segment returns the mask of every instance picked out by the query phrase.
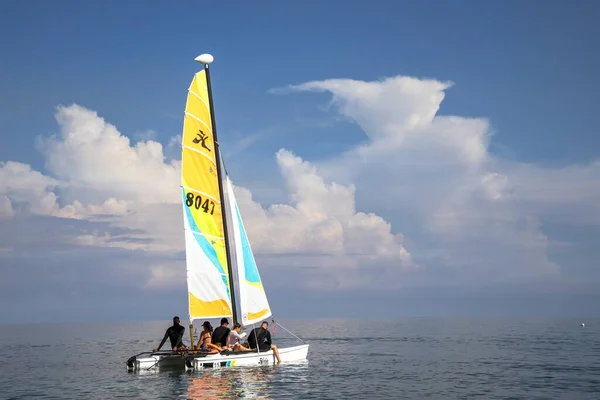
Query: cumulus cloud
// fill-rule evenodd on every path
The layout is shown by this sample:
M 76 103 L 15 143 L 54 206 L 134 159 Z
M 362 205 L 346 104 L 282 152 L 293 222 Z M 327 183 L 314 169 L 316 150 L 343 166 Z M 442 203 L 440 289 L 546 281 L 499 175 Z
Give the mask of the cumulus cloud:
M 554 242 L 544 223 L 557 215 L 564 221 L 600 225 L 600 163 L 551 169 L 499 159 L 489 152 L 490 124 L 486 119 L 439 115 L 440 105 L 452 83 L 400 76 L 372 82 L 338 79 L 309 82 L 274 92 L 318 91 L 331 94 L 330 106 L 342 117 L 357 124 L 366 133 L 364 142 L 332 158 L 311 160 L 309 156 L 282 149 L 275 154 L 275 163 L 282 177 L 289 201 L 262 205 L 254 199 L 251 188 L 235 186 L 236 195 L 253 248 L 268 284 L 277 285 L 275 277 L 290 285 L 306 285 L 313 289 L 325 290 L 370 287 L 397 289 L 410 285 L 457 284 L 516 281 L 566 276 L 566 267 L 550 257 Z M 148 134 L 133 142 L 93 111 L 77 105 L 57 108 L 58 135 L 37 140 L 37 148 L 45 158 L 45 171 L 35 171 L 28 165 L 14 161 L 0 162 L 0 257 L 17 258 L 44 242 L 45 251 L 72 249 L 132 257 L 132 270 L 126 270 L 128 263 L 120 258 L 121 275 L 135 278 L 137 286 L 152 291 L 182 285 L 185 274 L 182 208 L 180 202 L 180 137 L 172 138 L 164 148 Z M 36 235 L 21 236 L 13 234 L 35 224 Z M 236 148 L 248 147 L 255 138 L 247 136 Z
M 376 82 L 368 82 L 346 79 L 333 79 L 322 81 L 313 81 L 298 85 L 290 85 L 287 89 L 293 91 L 329 91 L 333 96 L 331 103 L 336 106 L 343 115 L 356 122 L 372 140 L 393 137 L 397 140 L 403 138 L 404 134 L 430 125 L 444 97 L 444 90 L 450 87 L 453 83 L 430 80 L 421 80 L 410 77 L 400 76 Z
M 301 281 L 314 288 L 346 288 L 371 284 L 375 275 L 380 284 L 385 283 L 385 270 L 389 268 L 396 272 L 417 268 L 404 244 L 402 235 L 393 231 L 391 224 L 374 213 L 357 212 L 355 204 L 355 186 L 324 181 L 316 167 L 290 152 L 282 149 L 277 152 L 276 161 L 286 184 L 290 204 L 275 204 L 265 208 L 253 201 L 251 192 L 247 188 L 235 187 L 236 193 L 254 249 L 261 255 L 293 255 L 293 257 L 278 258 L 274 257 L 263 258 L 266 267 L 273 266 L 281 269 L 310 268 L 311 274 Z
M 84 190 L 89 193 L 88 198 L 109 196 L 122 200 L 140 203 L 176 203 L 179 199 L 179 180 L 180 162 L 175 160 L 165 163 L 162 144 L 151 140 L 141 141 L 132 146 L 129 138 L 121 134 L 112 124 L 108 123 L 95 112 L 76 105 L 68 107 L 59 107 L 56 116 L 60 129 L 60 135 L 38 140 L 38 148 L 45 157 L 47 170 L 56 178 L 64 182 L 68 193 L 70 188 L 79 195 Z
M 325 178 L 341 182 L 352 182 L 358 189 L 356 195 L 358 203 L 367 204 L 387 217 L 397 231 L 401 232 L 413 243 L 416 262 L 428 269 L 430 274 L 463 282 L 501 281 L 555 275 L 561 271 L 559 265 L 548 257 L 550 241 L 543 227 L 542 218 L 558 214 L 574 216 L 587 213 L 596 223 L 600 201 L 600 173 L 597 162 L 584 166 L 568 166 L 554 171 L 530 164 L 518 165 L 495 157 L 488 151 L 491 135 L 488 121 L 484 119 L 437 115 L 449 83 L 400 76 L 379 81 L 367 82 L 344 79 L 316 81 L 291 86 L 275 92 L 308 91 L 328 92 L 332 95 L 331 105 L 346 118 L 357 123 L 368 137 L 366 142 L 338 156 L 316 163 Z
M 596 226 L 600 226 L 600 159 L 585 164 L 569 165 L 562 167 L 541 167 L 536 165 L 521 163 L 501 163 L 502 170 L 511 177 L 514 190 L 524 210 L 563 222 Z
M 1 197 L 0 195 L 0 219 L 12 217 L 14 215 L 14 211 L 12 208 L 12 204 L 10 199 L 6 195 L 2 195 Z
M 176 160 L 166 161 L 160 143 L 150 140 L 141 141 L 133 144 L 112 125 L 106 122 L 94 112 L 76 105 L 57 108 L 56 119 L 60 128 L 59 134 L 48 138 L 39 138 L 37 147 L 45 158 L 46 174 L 34 170 L 28 165 L 12 161 L 0 163 L 0 216 L 4 221 L 0 227 L 0 234 L 3 238 L 3 255 L 7 257 L 16 253 L 26 257 L 28 252 L 50 247 L 60 252 L 70 248 L 76 249 L 111 248 L 128 251 L 140 258 L 145 251 L 156 254 L 154 259 L 147 264 L 146 279 L 150 283 L 154 274 L 168 264 L 162 259 L 182 250 L 181 225 L 181 206 L 178 202 L 180 162 Z M 83 265 L 80 273 L 89 273 Z M 85 220 L 85 225 L 74 223 Z
M 276 155 L 277 163 L 285 180 L 290 198 L 290 204 L 276 204 L 265 209 L 253 201 L 249 189 L 237 188 L 238 200 L 245 211 L 248 228 L 256 246 L 264 253 L 290 253 L 347 255 L 384 257 L 397 260 L 401 263 L 410 264 L 410 256 L 401 243 L 401 236 L 392 234 L 391 225 L 379 216 L 356 211 L 354 196 L 356 188 L 352 185 L 346 186 L 334 183 L 326 183 L 314 166 L 288 151 L 281 149 Z
M 18 162 L 8 162 L 0 165 L 2 179 L 0 208 L 2 217 L 20 220 L 31 214 L 60 218 L 66 226 L 70 220 L 84 220 L 93 224 L 61 236 L 64 243 L 73 246 L 92 248 L 113 248 L 137 252 L 151 252 L 160 255 L 154 266 L 149 266 L 145 287 L 154 288 L 168 286 L 184 272 L 183 259 L 178 262 L 164 261 L 183 251 L 182 218 L 179 189 L 181 160 L 165 158 L 161 144 L 150 139 L 134 143 L 93 111 L 77 105 L 57 108 L 56 117 L 61 133 L 50 137 L 37 139 L 37 148 L 45 158 L 46 175 Z M 332 276 L 344 276 L 343 268 L 357 268 L 367 262 L 394 263 L 399 269 L 412 267 L 410 255 L 402 245 L 402 235 L 393 234 L 390 224 L 376 214 L 357 212 L 354 202 L 354 187 L 325 182 L 313 165 L 282 149 L 276 156 L 279 167 L 287 184 L 290 195 L 290 204 L 276 204 L 265 208 L 253 201 L 250 190 L 237 186 L 241 211 L 245 217 L 255 251 L 260 254 L 301 254 L 316 255 L 309 264 L 322 269 L 331 264 L 320 258 L 338 256 Z M 166 150 L 173 152 L 179 141 L 180 137 L 171 139 Z M 249 145 L 245 140 L 240 146 Z

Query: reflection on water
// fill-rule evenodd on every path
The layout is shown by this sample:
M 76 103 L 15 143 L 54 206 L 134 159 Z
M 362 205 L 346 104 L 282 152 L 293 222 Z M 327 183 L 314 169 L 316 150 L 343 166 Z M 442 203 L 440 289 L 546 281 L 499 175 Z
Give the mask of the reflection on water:
M 190 373 L 188 379 L 189 385 L 187 399 L 219 399 L 236 397 L 270 399 L 271 397 L 269 388 L 279 366 L 262 366 L 260 367 L 222 369 L 207 369 Z
M 231 368 L 209 368 L 197 370 L 186 370 L 182 368 L 172 368 L 128 371 L 129 375 L 138 377 L 138 388 L 143 389 L 144 398 L 163 398 L 163 396 L 171 396 L 172 398 L 203 399 L 258 398 L 262 399 L 281 398 L 281 393 L 277 393 L 277 386 L 282 383 L 301 386 L 309 381 L 309 362 L 305 360 L 299 362 L 276 365 L 254 366 L 243 366 Z

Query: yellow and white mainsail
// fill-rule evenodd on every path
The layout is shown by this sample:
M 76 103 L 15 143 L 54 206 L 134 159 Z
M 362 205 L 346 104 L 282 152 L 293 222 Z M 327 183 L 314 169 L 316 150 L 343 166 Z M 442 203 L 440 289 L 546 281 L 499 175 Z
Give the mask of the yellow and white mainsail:
M 188 287 L 190 324 L 196 319 L 229 317 L 233 316 L 232 297 L 229 278 L 222 210 L 222 198 L 219 184 L 218 151 L 212 124 L 210 98 L 206 71 L 202 70 L 195 75 L 189 88 L 185 112 L 182 142 L 182 174 L 181 179 L 185 235 L 187 282 Z
M 268 301 L 252 251 L 235 197 L 232 184 L 230 179 L 226 176 L 226 188 L 229 207 L 226 208 L 227 218 L 233 229 L 233 234 L 232 241 L 234 245 L 235 251 L 236 276 L 238 285 L 238 292 L 236 297 L 238 301 L 238 309 L 241 316 L 241 324 L 245 326 L 253 324 L 263 320 L 271 316 L 272 314 Z

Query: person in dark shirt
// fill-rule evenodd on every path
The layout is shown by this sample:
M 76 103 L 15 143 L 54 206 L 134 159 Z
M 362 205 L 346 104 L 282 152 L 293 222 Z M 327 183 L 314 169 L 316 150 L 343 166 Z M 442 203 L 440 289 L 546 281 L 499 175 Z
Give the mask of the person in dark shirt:
M 212 334 L 211 341 L 212 343 L 219 346 L 224 349 L 224 348 L 228 347 L 228 339 L 230 332 L 230 328 L 228 328 L 228 318 L 222 318 L 220 326 L 216 328 Z
M 252 330 L 248 337 L 247 344 L 250 349 L 257 349 L 258 346 L 259 351 L 264 352 L 269 350 L 273 350 L 273 352 L 276 357 L 278 363 L 281 362 L 278 350 L 276 345 L 272 344 L 271 335 L 268 329 L 268 321 L 263 321 L 260 328 L 256 328 Z
M 168 338 L 170 339 L 171 347 L 173 351 L 175 351 L 186 348 L 182 341 L 185 328 L 180 325 L 180 319 L 176 315 L 173 319 L 173 325 L 167 329 L 163 338 L 160 344 L 157 349 L 153 349 L 154 352 L 159 351 Z

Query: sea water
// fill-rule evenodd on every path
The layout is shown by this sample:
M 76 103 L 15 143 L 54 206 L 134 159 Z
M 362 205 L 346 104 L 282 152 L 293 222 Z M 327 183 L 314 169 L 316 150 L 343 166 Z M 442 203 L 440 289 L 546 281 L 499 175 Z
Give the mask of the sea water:
M 571 400 L 600 399 L 600 320 L 581 321 L 572 319 L 407 318 L 383 320 L 345 319 L 303 319 L 278 321 L 310 344 L 307 364 L 283 365 L 192 371 L 127 372 L 125 362 L 130 356 L 157 347 L 170 321 L 12 325 L 0 326 L 0 399 L 101 399 L 124 398 L 157 399 L 217 399 L 240 398 L 283 399 L 536 399 L 566 399 Z M 273 340 L 280 347 L 301 343 L 277 326 Z

